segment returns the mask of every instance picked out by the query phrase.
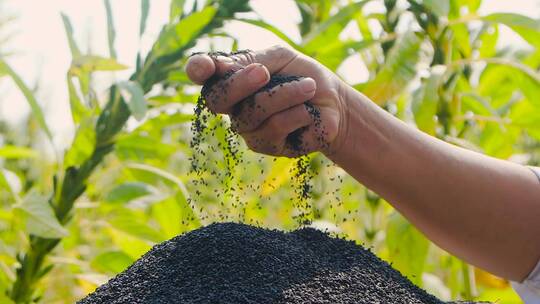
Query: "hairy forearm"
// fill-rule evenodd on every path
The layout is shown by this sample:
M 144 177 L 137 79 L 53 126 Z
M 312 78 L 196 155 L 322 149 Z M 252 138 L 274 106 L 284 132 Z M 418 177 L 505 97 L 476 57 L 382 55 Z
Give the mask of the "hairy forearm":
M 532 269 L 540 257 L 540 185 L 535 175 L 526 167 L 489 157 L 448 144 L 407 125 L 379 108 L 358 92 L 351 89 L 346 91 L 347 104 L 346 127 L 347 133 L 345 139 L 329 157 L 367 187 L 378 193 L 388 201 L 439 246 L 471 263 L 494 273 L 513 280 L 522 280 Z

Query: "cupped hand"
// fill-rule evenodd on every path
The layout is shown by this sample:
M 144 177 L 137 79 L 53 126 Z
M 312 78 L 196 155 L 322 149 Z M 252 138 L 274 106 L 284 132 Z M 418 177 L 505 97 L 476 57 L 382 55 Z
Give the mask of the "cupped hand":
M 247 51 L 225 56 L 211 56 L 204 54 L 193 55 L 188 61 L 186 69 L 189 79 L 198 84 L 203 84 L 211 79 L 219 79 L 204 96 L 211 111 L 230 115 L 234 127 L 246 142 L 250 149 L 260 153 L 278 156 L 294 157 L 316 151 L 321 151 L 328 154 L 338 149 L 346 134 L 347 109 L 343 92 L 346 85 L 333 73 L 315 60 L 296 51 L 281 46 L 277 46 L 260 51 Z M 275 74 L 301 76 L 300 79 L 275 86 L 271 89 L 257 92 L 270 82 L 270 77 Z

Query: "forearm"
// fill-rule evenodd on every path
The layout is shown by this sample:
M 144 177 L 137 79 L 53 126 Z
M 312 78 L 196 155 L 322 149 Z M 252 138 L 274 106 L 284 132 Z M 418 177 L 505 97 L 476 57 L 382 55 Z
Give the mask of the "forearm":
M 439 246 L 471 263 L 494 273 L 513 280 L 522 280 L 537 262 L 540 256 L 540 186 L 536 176 L 525 167 L 492 158 L 448 144 L 408 126 L 376 106 L 353 89 L 347 91 L 346 138 L 335 153 L 329 157 L 367 187 L 380 194 Z

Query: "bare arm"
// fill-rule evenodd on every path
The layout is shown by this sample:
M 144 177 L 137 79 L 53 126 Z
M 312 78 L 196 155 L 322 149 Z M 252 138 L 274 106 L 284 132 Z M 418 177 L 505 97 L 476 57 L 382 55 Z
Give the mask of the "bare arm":
M 302 153 L 321 151 L 359 181 L 382 196 L 439 246 L 467 261 L 500 276 L 517 281 L 524 279 L 540 258 L 540 184 L 535 176 L 528 168 L 459 148 L 427 135 L 407 125 L 378 107 L 367 98 L 344 83 L 330 71 L 311 58 L 291 50 L 278 47 L 248 54 L 234 55 L 235 60 L 215 59 L 202 55 L 192 57 L 186 68 L 191 79 L 200 84 L 215 73 L 222 74 L 231 69 L 237 71 L 228 81 L 229 89 L 225 96 L 211 96 L 209 105 L 215 112 L 230 114 L 233 106 L 267 83 L 272 73 L 308 76 L 305 80 L 285 85 L 276 89 L 273 94 L 258 93 L 255 97 L 256 107 L 244 107 L 245 111 L 230 117 L 239 125 L 239 131 L 250 148 L 258 152 L 272 155 L 293 156 L 299 154 L 287 147 L 286 136 L 298 128 L 306 128 Z M 317 127 L 304 105 L 307 99 L 320 111 L 323 134 L 316 134 L 322 129 Z M 317 141 L 323 136 L 325 143 Z
M 387 200 L 433 241 L 441 247 L 471 263 L 503 277 L 518 281 L 524 279 L 540 259 L 540 184 L 536 176 L 526 167 L 489 157 L 448 144 L 408 126 L 373 104 L 366 97 L 351 89 L 346 89 L 345 97 L 348 101 L 346 136 L 336 152 L 328 156 L 355 178 Z

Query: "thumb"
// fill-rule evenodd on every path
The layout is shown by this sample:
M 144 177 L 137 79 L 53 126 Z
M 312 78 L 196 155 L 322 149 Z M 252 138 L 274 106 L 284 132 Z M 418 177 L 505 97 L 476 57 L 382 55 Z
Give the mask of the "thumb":
M 187 62 L 186 67 L 186 72 L 189 78 L 195 83 L 202 85 L 209 78 L 215 74 L 222 75 L 231 70 L 236 70 L 245 66 L 240 62 L 235 62 L 232 57 L 221 55 L 216 55 L 212 53 L 207 54 L 197 54 L 190 57 Z

